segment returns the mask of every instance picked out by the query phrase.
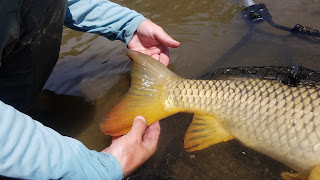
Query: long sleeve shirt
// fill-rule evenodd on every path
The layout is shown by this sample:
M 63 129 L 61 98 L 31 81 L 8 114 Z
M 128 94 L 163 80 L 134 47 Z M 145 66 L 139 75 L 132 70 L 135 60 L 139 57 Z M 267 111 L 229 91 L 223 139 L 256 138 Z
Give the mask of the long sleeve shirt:
M 94 33 L 104 36 L 111 40 L 120 40 L 128 44 L 132 37 L 134 33 L 142 21 L 146 19 L 145 17 L 138 13 L 133 10 L 126 8 L 112 2 L 105 0 L 68 0 L 68 7 L 65 18 L 65 24 L 66 26 L 79 31 Z
M 28 116 L 7 105 L 0 101 L 0 178 L 3 176 L 26 179 L 122 179 L 122 169 L 117 159 L 112 155 L 87 149 L 81 142 L 72 138 L 63 136 L 51 129 L 34 120 Z M 140 24 L 146 18 L 134 11 L 106 0 L 69 0 L 67 11 L 65 17 L 65 25 L 76 30 L 98 34 L 112 40 L 120 40 L 126 43 L 130 41 L 134 33 Z M 5 1 L 0 1 L 2 12 L 0 12 L 1 26 L 3 30 L 0 36 L 0 55 L 2 52 L 3 48 L 15 42 L 19 37 L 19 24 L 21 24 L 19 17 L 22 5 L 25 2 L 21 0 L 10 0 Z M 10 48 L 7 48 L 7 52 L 10 52 Z
M 120 40 L 128 44 L 137 28 L 146 18 L 140 14 L 134 11 L 107 0 L 68 0 L 67 5 L 67 11 L 65 15 L 65 25 L 73 29 L 84 32 L 95 33 L 105 37 L 111 40 Z M 1 30 L 0 37 L 0 62 L 1 60 L 1 54 L 10 54 L 15 46 L 15 43 L 19 40 L 21 32 L 21 24 L 26 24 L 27 28 L 34 26 L 41 20 L 41 14 L 44 9 L 46 9 L 53 0 L 42 0 L 41 5 L 31 1 L 32 5 L 28 8 L 38 12 L 31 13 L 36 17 L 29 18 L 25 18 L 25 22 L 21 22 L 22 7 L 27 6 L 25 3 L 30 3 L 29 1 L 17 0 L 0 0 L 0 26 Z
M 122 179 L 122 169 L 117 159 L 112 155 L 87 149 L 82 143 L 75 139 L 61 135 L 52 129 L 47 127 L 0 101 L 0 175 L 10 177 L 26 179 L 99 179 Z

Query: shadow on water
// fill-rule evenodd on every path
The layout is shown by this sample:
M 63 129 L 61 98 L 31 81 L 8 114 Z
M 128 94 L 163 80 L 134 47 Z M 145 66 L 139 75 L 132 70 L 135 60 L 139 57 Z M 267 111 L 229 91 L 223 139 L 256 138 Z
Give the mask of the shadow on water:
M 58 130 L 61 134 L 73 137 L 83 131 L 90 124 L 93 117 L 95 113 L 95 109 L 93 104 L 89 102 L 84 101 L 84 97 L 65 95 L 59 95 L 52 91 L 45 90 L 38 96 L 37 101 L 33 107 L 33 112 L 31 115 L 33 118 L 54 129 Z
M 130 85 L 130 75 L 128 72 L 120 75 L 118 82 L 108 89 L 102 97 L 93 101 L 88 101 L 84 98 L 79 96 L 65 95 L 61 94 L 61 95 L 49 90 L 45 90 L 39 95 L 31 112 L 30 116 L 48 126 L 56 130 L 60 133 L 64 135 L 77 138 L 89 148 L 91 149 L 102 150 L 110 144 L 110 137 L 103 134 L 98 125 L 101 120 L 105 117 L 107 111 L 112 108 L 113 105 L 120 100 L 122 96 L 126 93 Z
M 115 0 L 116 2 L 142 13 L 165 29 L 170 35 L 181 42 L 181 46 L 177 49 L 171 49 L 169 68 L 182 77 L 191 78 L 196 78 L 210 71 L 222 68 L 244 66 L 285 66 L 298 65 L 320 71 L 320 45 L 290 35 L 290 33 L 275 29 L 266 23 L 257 24 L 252 32 L 242 17 L 240 12 L 243 7 L 237 0 L 189 1 L 163 1 L 139 0 L 135 1 Z M 36 104 L 33 114 L 34 118 L 43 122 L 61 133 L 78 139 L 91 149 L 100 150 L 110 144 L 110 137 L 104 135 L 99 128 L 99 121 L 104 118 L 106 112 L 120 99 L 130 86 L 130 62 L 123 52 L 126 47 L 123 43 L 117 41 L 111 42 L 100 36 L 78 32 L 65 28 L 60 54 L 60 58 L 43 91 Z M 281 171 L 293 171 L 283 165 L 267 157 L 242 146 L 238 141 L 234 140 L 218 144 L 197 152 L 189 153 L 184 150 L 183 145 L 184 134 L 192 118 L 192 115 L 179 113 L 160 121 L 161 127 L 160 140 L 156 154 L 133 174 L 127 178 L 132 179 L 276 179 L 280 179 Z M 320 30 L 319 21 L 320 13 L 319 8 L 320 2 L 316 0 L 307 3 L 301 0 L 293 1 L 257 1 L 257 3 L 265 3 L 268 7 L 273 16 L 273 20 L 280 24 L 291 26 L 300 23 Z M 245 43 L 238 45 L 243 38 Z

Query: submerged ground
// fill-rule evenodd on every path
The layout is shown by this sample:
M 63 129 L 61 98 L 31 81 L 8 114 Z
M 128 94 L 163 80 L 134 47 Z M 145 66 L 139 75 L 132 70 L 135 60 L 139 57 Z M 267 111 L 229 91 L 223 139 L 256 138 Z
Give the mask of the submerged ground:
M 285 66 L 298 65 L 320 71 L 320 41 L 316 39 L 302 39 L 287 32 L 274 28 L 266 22 L 254 25 L 251 32 L 240 11 L 244 8 L 240 1 L 235 0 L 187 1 L 179 0 L 175 1 L 165 0 L 157 2 L 150 0 L 127 1 L 123 0 L 114 1 L 135 10 L 141 13 L 162 27 L 174 38 L 181 42 L 181 47 L 171 50 L 169 68 L 180 76 L 191 78 L 197 78 L 209 71 L 221 68 L 244 66 Z M 90 149 L 100 150 L 106 147 L 110 142 L 110 138 L 106 136 L 100 131 L 98 124 L 105 114 L 121 97 L 128 90 L 130 83 L 130 62 L 123 52 L 126 47 L 123 43 L 116 41 L 112 42 L 96 35 L 81 33 L 65 28 L 63 38 L 59 60 L 45 87 L 45 91 L 40 95 L 34 109 L 33 117 L 38 120 L 66 135 L 79 139 Z M 183 149 L 183 139 L 186 129 L 193 115 L 178 114 L 161 121 L 162 131 L 158 150 L 153 158 L 132 175 L 129 179 L 280 179 L 280 171 L 290 171 L 290 169 L 279 163 L 244 147 L 235 140 L 219 144 L 198 152 L 188 153 Z M 284 26 L 292 27 L 297 23 L 319 29 L 320 8 L 320 0 L 305 1 L 301 0 L 272 1 L 254 1 L 258 3 L 265 3 L 273 17 L 275 22 Z

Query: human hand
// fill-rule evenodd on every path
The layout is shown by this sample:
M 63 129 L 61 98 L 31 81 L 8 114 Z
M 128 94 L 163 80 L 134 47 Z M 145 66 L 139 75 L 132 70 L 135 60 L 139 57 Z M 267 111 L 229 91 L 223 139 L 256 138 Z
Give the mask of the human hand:
M 102 151 L 102 152 L 111 154 L 116 157 L 120 164 L 122 168 L 124 177 L 131 173 L 139 167 L 149 158 L 154 154 L 157 148 L 158 141 L 160 133 L 160 128 L 159 121 L 147 127 L 146 124 L 146 120 L 141 116 L 137 116 L 134 120 L 131 130 L 126 134 L 122 136 L 118 137 L 113 137 L 112 144 L 108 147 Z
M 138 51 L 142 53 L 146 54 L 158 60 L 167 66 L 169 63 L 169 48 L 171 47 L 175 48 L 180 46 L 179 42 L 171 38 L 162 28 L 151 21 L 149 20 L 144 20 L 140 25 L 134 34 L 132 38 L 128 44 L 128 49 Z

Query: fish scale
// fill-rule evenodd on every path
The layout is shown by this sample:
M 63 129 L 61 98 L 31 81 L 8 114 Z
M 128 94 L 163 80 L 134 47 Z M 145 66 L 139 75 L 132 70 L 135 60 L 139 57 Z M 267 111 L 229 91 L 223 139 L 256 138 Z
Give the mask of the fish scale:
M 185 134 L 184 147 L 189 152 L 201 150 L 215 144 L 230 140 L 234 138 L 240 141 L 245 145 L 253 149 L 287 165 L 301 174 L 294 174 L 285 172 L 280 175 L 286 179 L 306 179 L 308 176 L 310 180 L 320 179 L 320 82 L 320 73 L 304 68 L 295 66 L 291 68 L 279 67 L 267 67 L 233 68 L 218 70 L 216 74 L 203 76 L 204 80 L 196 79 L 185 79 L 173 73 L 159 62 L 148 56 L 134 51 L 128 51 L 127 54 L 133 61 L 131 73 L 131 87 L 121 101 L 115 105 L 100 124 L 102 131 L 107 135 L 118 136 L 130 131 L 134 118 L 138 115 L 144 116 L 148 125 L 179 112 L 194 113 L 193 119 Z
M 273 81 L 256 79 L 236 80 L 189 80 L 178 78 L 174 80 L 166 82 L 166 85 L 170 90 L 164 93 L 167 98 L 175 100 L 165 103 L 167 108 L 175 107 L 184 112 L 198 112 L 218 116 L 219 122 L 230 133 L 246 145 L 262 153 L 286 163 L 300 171 L 308 171 L 320 161 L 320 111 L 319 104 L 320 92 L 318 86 L 304 86 L 292 87 Z M 237 103 L 240 99 L 241 103 Z

